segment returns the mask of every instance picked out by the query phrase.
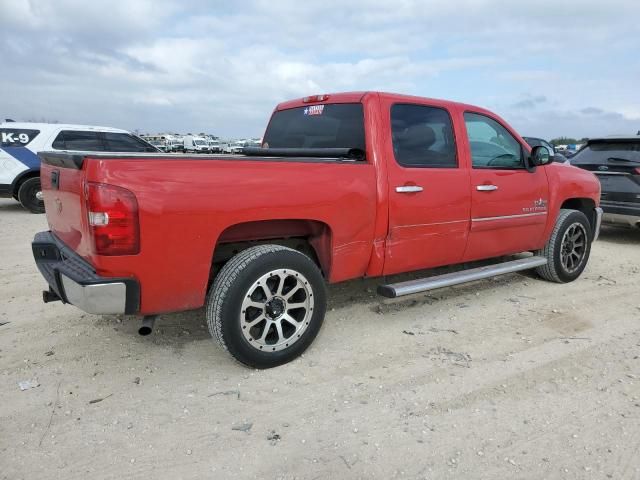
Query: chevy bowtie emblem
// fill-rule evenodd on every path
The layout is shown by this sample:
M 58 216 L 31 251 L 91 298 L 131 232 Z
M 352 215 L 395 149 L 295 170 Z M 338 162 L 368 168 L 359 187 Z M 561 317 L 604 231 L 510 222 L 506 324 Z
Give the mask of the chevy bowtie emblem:
M 539 199 L 534 201 L 534 207 L 542 207 L 542 208 L 546 207 L 547 203 L 547 201 L 541 198 Z

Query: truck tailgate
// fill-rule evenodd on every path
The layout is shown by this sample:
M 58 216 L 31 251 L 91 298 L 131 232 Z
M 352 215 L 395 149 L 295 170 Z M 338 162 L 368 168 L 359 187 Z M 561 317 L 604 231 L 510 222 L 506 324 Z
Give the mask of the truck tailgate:
M 46 153 L 40 155 L 42 161 L 41 170 L 41 181 L 47 220 L 51 231 L 70 248 L 83 257 L 87 259 L 91 256 L 90 240 L 88 236 L 88 223 L 83 192 L 85 172 L 82 168 L 82 162 L 71 163 L 67 157 Z

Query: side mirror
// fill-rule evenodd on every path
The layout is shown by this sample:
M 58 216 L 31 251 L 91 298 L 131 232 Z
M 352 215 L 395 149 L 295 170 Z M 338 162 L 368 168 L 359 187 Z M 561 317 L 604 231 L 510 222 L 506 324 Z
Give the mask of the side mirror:
M 536 166 L 543 166 L 548 164 L 554 161 L 554 152 L 550 151 L 547 147 L 543 146 L 536 146 L 532 148 L 530 159 L 531 157 L 531 163 Z

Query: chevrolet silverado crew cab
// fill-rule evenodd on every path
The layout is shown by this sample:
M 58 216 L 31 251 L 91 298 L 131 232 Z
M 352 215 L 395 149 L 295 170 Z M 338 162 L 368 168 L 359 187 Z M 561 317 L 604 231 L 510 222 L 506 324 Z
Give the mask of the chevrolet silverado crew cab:
M 282 103 L 275 108 L 260 147 L 245 148 L 244 155 L 180 157 L 158 154 L 41 152 L 43 193 L 50 231 L 37 233 L 32 246 L 36 264 L 50 286 L 43 294 L 45 301 L 61 300 L 94 314 L 133 314 L 145 316 L 140 332 L 149 334 L 156 314 L 204 307 L 210 333 L 239 361 L 257 368 L 275 367 L 300 355 L 316 337 L 325 316 L 326 284 L 362 277 L 377 277 L 447 265 L 494 259 L 480 267 L 398 283 L 380 283 L 379 294 L 394 297 L 531 268 L 546 280 L 561 283 L 573 281 L 583 272 L 600 225 L 600 184 L 591 172 L 552 163 L 552 155 L 544 146 L 532 148 L 500 117 L 479 107 L 446 101 L 377 92 L 318 95 Z
M 98 126 L 21 122 L 0 123 L 0 197 L 11 197 L 20 202 L 23 207 L 33 213 L 45 213 L 40 180 L 40 161 L 36 152 L 50 150 L 81 151 L 142 152 L 159 151 L 157 148 L 124 130 Z

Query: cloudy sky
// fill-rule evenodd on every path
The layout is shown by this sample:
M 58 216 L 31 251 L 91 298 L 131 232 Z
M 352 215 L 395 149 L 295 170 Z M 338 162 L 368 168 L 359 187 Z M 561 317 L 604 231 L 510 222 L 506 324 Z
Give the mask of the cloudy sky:
M 0 116 L 23 120 L 40 120 L 107 125 L 145 132 L 168 131 L 210 132 L 225 137 L 261 136 L 273 106 L 280 101 L 316 93 L 373 89 L 464 101 L 496 111 L 524 135 L 550 137 L 634 133 L 640 129 L 640 0 L 533 1 L 475 0 L 418 1 L 262 0 L 233 2 L 173 0 L 0 0 Z

